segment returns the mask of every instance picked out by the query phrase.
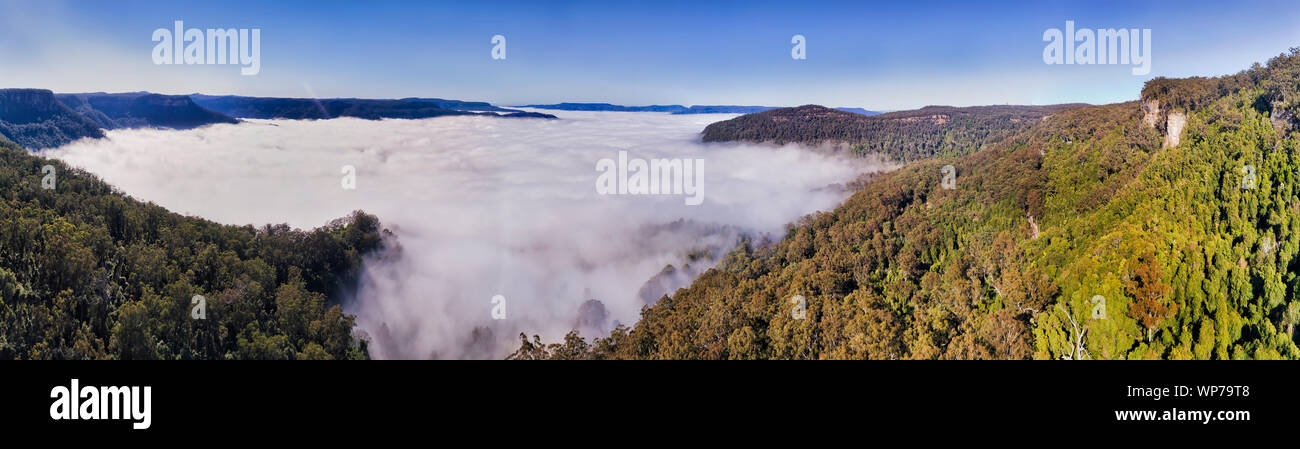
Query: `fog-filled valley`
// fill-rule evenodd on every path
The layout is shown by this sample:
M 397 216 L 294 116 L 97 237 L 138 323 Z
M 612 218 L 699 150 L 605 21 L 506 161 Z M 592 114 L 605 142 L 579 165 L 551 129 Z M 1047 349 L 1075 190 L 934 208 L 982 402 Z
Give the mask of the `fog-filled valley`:
M 183 213 L 233 225 L 281 223 L 308 230 L 359 209 L 375 215 L 391 233 L 386 251 L 368 258 L 359 287 L 338 297 L 368 338 L 374 358 L 501 358 L 517 345 L 520 332 L 553 340 L 576 328 L 589 337 L 637 320 L 641 307 L 683 286 L 733 248 L 739 239 L 781 238 L 785 225 L 808 213 L 833 208 L 849 195 L 843 186 L 861 174 L 891 166 L 881 161 L 799 146 L 700 142 L 700 130 L 733 114 L 672 115 L 660 113 L 553 111 L 561 120 L 460 116 L 415 120 L 249 120 L 188 130 L 124 129 L 106 131 L 108 139 L 82 140 L 42 153 L 95 174 L 128 195 Z M 617 160 L 622 150 L 631 158 L 704 160 L 700 206 L 688 205 L 687 195 L 601 195 L 596 187 L 599 160 Z

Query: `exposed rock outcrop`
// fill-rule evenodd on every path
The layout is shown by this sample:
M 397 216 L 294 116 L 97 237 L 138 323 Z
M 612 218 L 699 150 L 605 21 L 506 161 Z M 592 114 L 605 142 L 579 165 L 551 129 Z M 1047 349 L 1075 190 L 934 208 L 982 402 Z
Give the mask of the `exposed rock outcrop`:
M 0 89 L 0 135 L 30 150 L 56 147 L 85 137 L 102 138 L 104 134 L 95 123 L 57 101 L 51 91 L 43 89 Z
M 1141 103 L 1144 114 L 1142 121 L 1147 126 L 1158 130 L 1164 135 L 1163 148 L 1177 146 L 1180 142 L 1182 132 L 1185 127 L 1187 119 L 1187 112 L 1171 110 L 1162 110 L 1159 101 L 1154 99 L 1144 99 Z
M 1181 135 L 1187 120 L 1186 113 L 1179 111 L 1173 111 L 1168 116 L 1166 126 L 1164 144 L 1165 148 L 1177 146 L 1179 144 Z
M 224 123 L 231 124 L 238 123 L 238 120 L 217 112 L 201 107 L 188 97 L 147 93 L 84 93 L 82 94 L 57 94 L 56 99 L 63 104 L 94 121 L 101 127 L 107 129 L 152 127 L 156 128 L 191 129 L 212 124 Z
M 1145 125 L 1152 128 L 1156 127 L 1157 123 L 1161 119 L 1160 110 L 1160 104 L 1158 100 L 1152 100 L 1146 100 L 1141 103 L 1144 113 L 1143 121 Z
M 603 303 L 595 299 L 589 299 L 581 304 L 578 310 L 574 329 L 579 331 L 583 335 L 601 335 L 606 334 L 611 330 L 610 321 L 610 315 Z

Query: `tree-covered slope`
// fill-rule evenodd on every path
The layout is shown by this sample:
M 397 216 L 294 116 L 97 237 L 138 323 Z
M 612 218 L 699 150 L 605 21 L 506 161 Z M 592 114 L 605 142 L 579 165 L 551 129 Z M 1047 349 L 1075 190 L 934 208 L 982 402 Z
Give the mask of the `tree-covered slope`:
M 1300 174 L 1300 140 L 1295 128 L 1300 99 L 1300 49 L 1233 76 L 1180 80 L 1158 79 L 1148 83 L 1140 102 L 1067 109 L 966 156 L 920 161 L 870 181 L 835 211 L 812 215 L 790 226 L 783 240 L 763 247 L 744 245 L 689 286 L 644 309 L 639 323 L 589 343 L 573 333 L 560 344 L 525 340 L 514 358 L 861 358 L 884 359 L 982 358 L 1101 359 L 1175 359 L 1300 358 L 1295 329 L 1300 322 Z M 944 189 L 944 165 L 956 167 L 955 186 Z
M 381 246 L 381 232 L 376 218 L 359 212 L 312 231 L 300 231 L 284 226 L 228 226 L 172 213 L 160 207 L 130 199 L 93 176 L 55 161 L 34 156 L 10 142 L 0 142 L 0 359 L 273 359 L 368 358 L 365 344 L 353 335 L 353 318 L 328 301 L 328 295 L 351 284 L 364 254 Z M 205 319 L 195 319 L 192 315 L 196 294 L 206 298 Z
M 29 149 L 54 148 L 84 137 L 101 138 L 105 136 L 97 124 L 57 101 L 51 91 L 42 89 L 0 89 L 0 136 Z
M 1068 104 L 1045 106 L 990 106 L 968 107 L 929 106 L 918 110 L 903 111 L 867 116 L 815 105 L 776 109 L 743 116 L 709 125 L 703 132 L 704 142 L 748 141 L 753 142 L 796 143 L 819 145 L 824 143 L 847 144 L 860 154 L 883 154 L 896 161 L 905 162 L 937 156 L 958 156 L 978 150 L 983 143 L 991 143 L 1015 131 L 1028 126 L 1051 114 L 1082 105 Z

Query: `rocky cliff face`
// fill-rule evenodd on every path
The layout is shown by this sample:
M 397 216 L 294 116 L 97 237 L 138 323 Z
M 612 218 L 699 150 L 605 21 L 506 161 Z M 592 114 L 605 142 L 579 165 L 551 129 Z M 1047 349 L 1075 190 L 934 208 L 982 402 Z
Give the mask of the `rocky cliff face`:
M 0 89 L 0 118 L 9 121 L 21 121 L 22 117 L 37 114 L 51 113 L 57 109 L 57 104 L 51 91 L 40 89 Z
M 40 89 L 0 89 L 0 135 L 30 150 L 56 147 L 84 137 L 100 138 L 104 136 L 97 124 L 58 102 L 51 91 Z
M 102 93 L 88 94 L 60 94 L 55 96 L 58 101 L 94 121 L 101 127 L 107 129 L 151 127 L 156 128 L 189 129 L 217 123 L 238 123 L 238 120 L 221 113 L 204 108 L 195 103 L 190 97 L 143 93 L 106 94 Z
M 1144 114 L 1143 122 L 1146 126 L 1160 130 L 1164 136 L 1163 147 L 1167 148 L 1179 145 L 1182 132 L 1186 125 L 1187 117 L 1185 112 L 1169 110 L 1162 111 L 1160 101 L 1153 99 L 1144 99 L 1141 103 Z
M 1161 118 L 1160 104 L 1158 100 L 1150 99 L 1152 100 L 1145 100 L 1141 102 L 1144 114 L 1143 121 L 1146 126 L 1155 128 Z
M 1185 113 L 1181 111 L 1170 112 L 1167 119 L 1165 132 L 1164 147 L 1169 147 L 1178 146 L 1182 132 L 1186 124 L 1187 118 Z

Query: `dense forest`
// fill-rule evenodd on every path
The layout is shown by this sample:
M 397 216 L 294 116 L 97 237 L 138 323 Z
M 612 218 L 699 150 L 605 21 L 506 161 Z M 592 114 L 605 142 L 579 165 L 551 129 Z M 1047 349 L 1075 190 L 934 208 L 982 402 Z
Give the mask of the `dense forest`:
M 129 198 L 91 175 L 54 160 L 34 156 L 13 143 L 0 139 L 0 359 L 368 359 L 365 341 L 354 335 L 354 319 L 330 300 L 333 293 L 353 286 L 363 255 L 381 248 L 383 232 L 376 218 L 360 212 L 307 232 L 283 226 L 228 226 L 172 213 L 158 206 Z
M 763 359 L 1260 359 L 1300 359 L 1295 330 L 1300 321 L 1300 171 L 1300 140 L 1295 127 L 1300 101 L 1300 48 L 1234 75 L 1216 78 L 1154 79 L 1143 89 L 1141 101 L 1064 110 L 994 140 L 946 143 L 952 151 L 909 152 L 965 155 L 924 160 L 870 180 L 839 208 L 792 223 L 781 241 L 763 245 L 744 243 L 691 285 L 644 308 L 640 322 L 589 342 L 575 332 L 552 344 L 522 336 L 516 359 Z M 945 165 L 955 167 L 955 181 L 944 188 Z M 768 130 L 731 130 L 739 138 Z M 808 131 L 818 139 L 827 127 Z
M 885 155 L 895 161 L 908 162 L 938 156 L 959 156 L 976 151 L 985 143 L 991 143 L 1057 112 L 1086 105 L 1065 104 L 1048 106 L 991 106 L 967 107 L 929 106 L 921 109 L 866 116 L 815 105 L 776 109 L 711 124 L 703 132 L 704 142 L 741 141 L 808 144 L 816 146 L 824 143 L 847 144 L 855 153 Z

